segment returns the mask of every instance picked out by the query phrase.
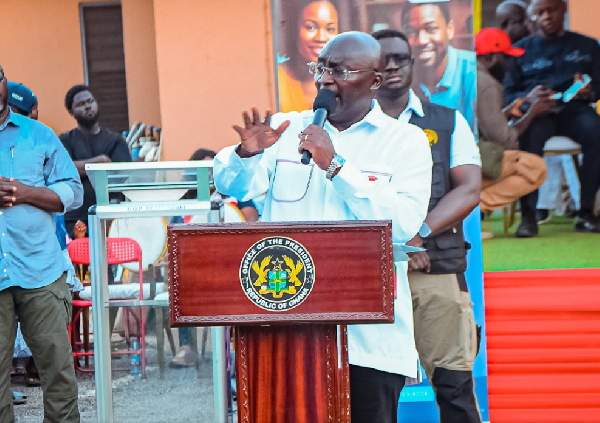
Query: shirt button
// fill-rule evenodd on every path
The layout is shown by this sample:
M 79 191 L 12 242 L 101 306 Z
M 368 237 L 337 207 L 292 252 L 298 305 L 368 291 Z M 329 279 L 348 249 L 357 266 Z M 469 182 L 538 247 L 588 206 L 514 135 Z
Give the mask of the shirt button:
M 2 233 L 2 236 L 5 236 L 5 233 Z
M 4 214 L 2 213 L 4 212 L 0 211 L 0 215 Z
M 453 233 L 457 233 L 457 229 L 455 227 L 451 230 L 453 230 Z

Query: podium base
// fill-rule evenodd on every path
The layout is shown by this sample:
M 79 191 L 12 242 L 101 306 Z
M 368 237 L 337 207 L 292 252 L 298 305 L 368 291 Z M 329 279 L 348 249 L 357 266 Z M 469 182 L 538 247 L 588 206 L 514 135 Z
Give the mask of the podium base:
M 347 334 L 345 326 L 341 326 L 339 335 L 336 325 L 274 325 L 272 326 L 239 326 L 235 329 L 237 393 L 238 399 L 238 422 L 259 423 L 350 423 L 350 385 L 347 352 Z

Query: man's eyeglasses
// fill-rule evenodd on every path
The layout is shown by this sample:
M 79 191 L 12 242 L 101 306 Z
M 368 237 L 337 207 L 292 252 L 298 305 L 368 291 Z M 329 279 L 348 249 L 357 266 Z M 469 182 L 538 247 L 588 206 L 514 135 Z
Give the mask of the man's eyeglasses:
M 341 67 L 330 68 L 318 63 L 311 62 L 307 64 L 309 68 L 309 73 L 319 78 L 323 76 L 325 72 L 328 72 L 329 74 L 334 80 L 339 81 L 346 80 L 350 74 L 358 73 L 360 72 L 375 71 L 374 69 L 356 70 L 348 70 Z
M 405 67 L 412 63 L 412 56 L 409 54 L 403 53 L 405 54 L 389 54 L 385 55 L 385 63 L 386 67 L 389 63 L 392 59 L 396 65 L 400 68 L 401 68 Z

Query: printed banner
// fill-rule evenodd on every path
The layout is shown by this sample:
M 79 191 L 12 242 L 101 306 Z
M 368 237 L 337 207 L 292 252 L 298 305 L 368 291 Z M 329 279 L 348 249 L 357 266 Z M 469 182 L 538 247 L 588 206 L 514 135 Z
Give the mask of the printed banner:
M 272 0 L 275 26 L 274 43 L 276 50 L 279 110 L 283 112 L 311 109 L 317 91 L 312 77 L 309 73 L 307 63 L 316 61 L 324 45 L 338 33 L 355 30 L 371 33 L 383 29 L 398 29 L 407 36 L 415 58 L 412 88 L 421 99 L 460 110 L 476 133 L 476 63 L 473 48 L 473 5 L 471 0 Z M 465 238 L 471 244 L 466 275 L 477 324 L 481 327 L 480 349 L 474 365 L 475 388 L 484 422 L 489 420 L 487 389 L 487 378 L 483 276 L 480 211 L 478 206 L 464 223 Z M 422 384 L 408 386 L 403 389 L 398 413 L 400 422 L 439 422 L 433 390 L 426 379 Z

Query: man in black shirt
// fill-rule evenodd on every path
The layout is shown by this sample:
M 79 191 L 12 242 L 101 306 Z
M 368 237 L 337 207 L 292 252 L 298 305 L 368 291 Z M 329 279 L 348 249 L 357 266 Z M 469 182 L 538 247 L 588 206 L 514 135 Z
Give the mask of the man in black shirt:
M 122 136 L 110 130 L 100 127 L 98 120 L 98 105 L 88 86 L 83 85 L 75 85 L 67 93 L 65 99 L 65 106 L 67 110 L 77 121 L 77 128 L 58 136 L 74 162 L 80 175 L 84 190 L 83 205 L 76 210 L 66 213 L 65 218 L 66 227 L 70 237 L 74 239 L 74 227 L 79 220 L 87 225 L 88 211 L 89 207 L 95 204 L 95 192 L 85 172 L 85 164 L 90 163 L 125 162 L 131 162 L 131 156 L 127 145 Z
M 596 193 L 600 187 L 600 117 L 589 104 L 600 98 L 600 47 L 595 39 L 576 33 L 565 30 L 563 24 L 566 11 L 566 6 L 563 0 L 532 0 L 532 16 L 540 35 L 533 35 L 522 40 L 515 46 L 526 50 L 524 55 L 513 59 L 504 81 L 505 104 L 509 104 L 518 98 L 526 97 L 528 92 L 535 88 L 540 92 L 553 90 L 546 95 L 552 95 L 556 92 L 562 92 L 572 85 L 577 74 L 588 74 L 592 79 L 592 83 L 568 103 L 558 104 L 555 112 L 537 117 L 530 123 L 528 130 L 520 137 L 520 149 L 542 156 L 544 143 L 551 137 L 557 135 L 565 135 L 581 145 L 584 158 L 580 173 L 581 187 L 581 209 L 575 225 L 576 231 L 600 233 L 600 220 L 594 215 L 593 210 Z M 539 234 L 535 216 L 538 193 L 535 191 L 521 198 L 522 221 L 516 233 L 516 237 L 531 237 Z

